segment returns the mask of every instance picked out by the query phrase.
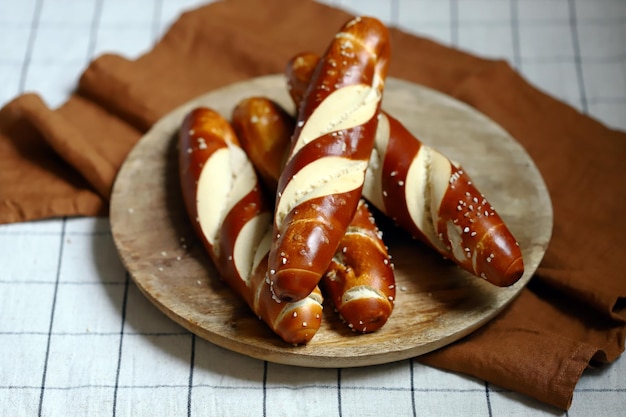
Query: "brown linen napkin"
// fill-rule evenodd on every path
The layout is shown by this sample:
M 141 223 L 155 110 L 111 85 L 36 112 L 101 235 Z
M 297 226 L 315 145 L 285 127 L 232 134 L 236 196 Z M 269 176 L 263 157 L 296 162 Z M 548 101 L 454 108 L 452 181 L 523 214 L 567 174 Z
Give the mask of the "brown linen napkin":
M 526 148 L 542 172 L 553 200 L 555 222 L 552 242 L 540 267 L 527 288 L 511 306 L 489 324 L 459 342 L 419 358 L 424 363 L 473 375 L 496 385 L 525 394 L 565 410 L 570 406 L 574 388 L 583 370 L 591 365 L 614 361 L 624 349 L 626 314 L 626 258 L 623 254 L 626 228 L 626 181 L 621 180 L 626 159 L 626 134 L 607 128 L 533 88 L 504 62 L 482 59 L 391 28 L 393 56 L 389 75 L 432 87 L 468 103 L 501 124 Z M 152 51 L 133 62 L 114 55 L 102 55 L 91 64 L 81 78 L 76 93 L 59 109 L 50 111 L 36 95 L 28 94 L 17 98 L 0 111 L 0 224 L 56 216 L 105 215 L 113 179 L 127 152 L 150 126 L 172 108 L 211 89 L 255 76 L 282 72 L 289 57 L 305 50 L 321 53 L 330 38 L 349 17 L 348 13 L 306 0 L 300 2 L 237 0 L 215 2 L 181 16 Z

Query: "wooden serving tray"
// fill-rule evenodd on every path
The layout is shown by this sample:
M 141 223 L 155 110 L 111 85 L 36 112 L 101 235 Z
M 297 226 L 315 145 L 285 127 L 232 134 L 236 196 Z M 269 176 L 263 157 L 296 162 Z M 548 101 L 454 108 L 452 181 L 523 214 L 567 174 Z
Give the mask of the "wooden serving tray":
M 248 80 L 208 93 L 176 109 L 154 125 L 130 153 L 119 173 L 113 191 L 110 217 L 114 240 L 125 266 L 144 295 L 169 317 L 196 335 L 224 348 L 256 358 L 284 364 L 312 367 L 353 367 L 397 361 L 432 351 L 455 341 L 484 325 L 508 305 L 528 282 L 544 255 L 552 231 L 552 206 L 544 182 L 534 163 L 522 147 L 498 125 L 470 107 L 442 94 L 424 87 L 395 79 L 387 79 L 383 107 L 421 139 L 461 164 L 506 222 L 520 243 L 525 261 L 525 274 L 519 282 L 509 288 L 498 288 L 460 269 L 425 246 L 408 238 L 382 219 L 380 224 L 395 265 L 397 288 L 395 310 L 386 325 L 378 332 L 364 335 L 352 333 L 338 318 L 331 305 L 325 304 L 322 328 L 307 346 L 294 347 L 285 343 L 270 331 L 220 279 L 192 228 L 183 204 L 178 177 L 176 135 L 183 118 L 192 108 L 202 105 L 214 108 L 228 118 L 238 100 L 255 95 L 271 97 L 293 112 L 283 76 L 275 75 Z

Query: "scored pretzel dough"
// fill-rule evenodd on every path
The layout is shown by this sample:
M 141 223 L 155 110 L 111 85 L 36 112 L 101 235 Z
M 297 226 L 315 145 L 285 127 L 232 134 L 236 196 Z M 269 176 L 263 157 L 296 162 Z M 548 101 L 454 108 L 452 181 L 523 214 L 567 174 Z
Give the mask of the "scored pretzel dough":
M 552 207 L 544 182 L 533 161 L 519 144 L 497 124 L 465 104 L 425 87 L 391 78 L 387 79 L 382 108 L 399 120 L 420 139 L 463 165 L 503 218 L 519 242 L 524 256 L 525 274 L 514 286 L 498 288 L 460 269 L 425 246 L 396 231 L 384 219 L 379 223 L 395 265 L 397 288 L 395 309 L 385 326 L 378 332 L 363 335 L 350 332 L 328 305 L 324 311 L 324 320 L 318 333 L 307 346 L 295 347 L 285 344 L 251 313 L 246 305 L 220 280 L 192 229 L 181 198 L 177 167 L 176 132 L 185 114 L 198 105 L 210 106 L 227 117 L 240 100 L 255 95 L 266 95 L 292 111 L 293 106 L 286 90 L 284 75 L 272 75 L 237 83 L 209 93 L 189 102 L 165 116 L 135 146 L 119 172 L 112 195 L 110 219 L 114 240 L 123 262 L 142 293 L 165 314 L 188 330 L 217 345 L 255 358 L 286 364 L 313 367 L 353 367 L 391 362 L 426 353 L 446 345 L 472 332 L 492 319 L 516 297 L 535 271 L 545 252 L 552 232 Z

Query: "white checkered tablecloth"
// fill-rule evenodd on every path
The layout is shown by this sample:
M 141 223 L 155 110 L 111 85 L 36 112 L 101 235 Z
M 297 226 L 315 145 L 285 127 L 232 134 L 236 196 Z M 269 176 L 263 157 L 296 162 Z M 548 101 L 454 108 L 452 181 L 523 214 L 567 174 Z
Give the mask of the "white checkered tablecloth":
M 118 259 L 106 218 L 67 218 L 0 226 L 0 416 L 288 416 L 292 415 L 357 416 L 622 416 L 626 407 L 626 358 L 605 368 L 586 371 L 576 389 L 572 408 L 566 413 L 474 378 L 430 368 L 411 360 L 377 366 L 342 370 L 297 368 L 269 363 L 238 355 L 201 340 L 166 318 L 140 294 Z M 361 14 L 375 15 L 389 24 L 486 57 L 506 59 L 531 82 L 561 100 L 615 128 L 626 129 L 626 0 L 331 0 L 325 2 Z M 52 108 L 65 101 L 85 66 L 95 57 L 107 51 L 135 58 L 149 49 L 181 12 L 204 2 L 193 0 L 0 0 L 0 106 L 24 91 L 37 91 Z

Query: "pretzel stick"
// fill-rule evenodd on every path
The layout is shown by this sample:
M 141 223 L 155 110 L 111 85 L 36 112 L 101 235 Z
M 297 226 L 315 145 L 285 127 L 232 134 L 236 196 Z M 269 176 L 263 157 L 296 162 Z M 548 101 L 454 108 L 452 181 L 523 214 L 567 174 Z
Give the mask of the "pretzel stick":
M 286 342 L 295 345 L 308 343 L 316 333 L 321 323 L 322 303 L 321 292 L 316 287 L 309 296 L 293 303 L 278 302 L 274 299 L 266 276 L 269 247 L 272 225 L 272 209 L 262 194 L 254 169 L 240 146 L 231 125 L 215 111 L 205 108 L 196 108 L 186 116 L 179 132 L 179 173 L 185 205 L 193 226 L 222 278 L 274 332 Z
M 510 286 L 523 275 L 524 268 L 521 250 L 512 234 L 494 208 L 477 188 L 465 170 L 434 149 L 422 143 L 397 120 L 382 110 L 375 143 L 362 194 L 372 204 L 417 238 L 429 245 L 464 269 L 498 286 Z M 296 105 L 302 101 L 319 61 L 319 57 L 311 53 L 303 53 L 291 59 L 287 66 L 288 90 Z
M 278 182 L 274 220 L 274 235 L 268 263 L 272 289 L 278 298 L 285 300 L 297 300 L 306 296 L 316 286 L 327 269 L 354 215 L 359 202 L 374 138 L 389 54 L 388 29 L 379 21 L 372 18 L 356 18 L 345 24 L 331 42 L 314 74 L 298 113 L 294 136 L 286 163 Z

